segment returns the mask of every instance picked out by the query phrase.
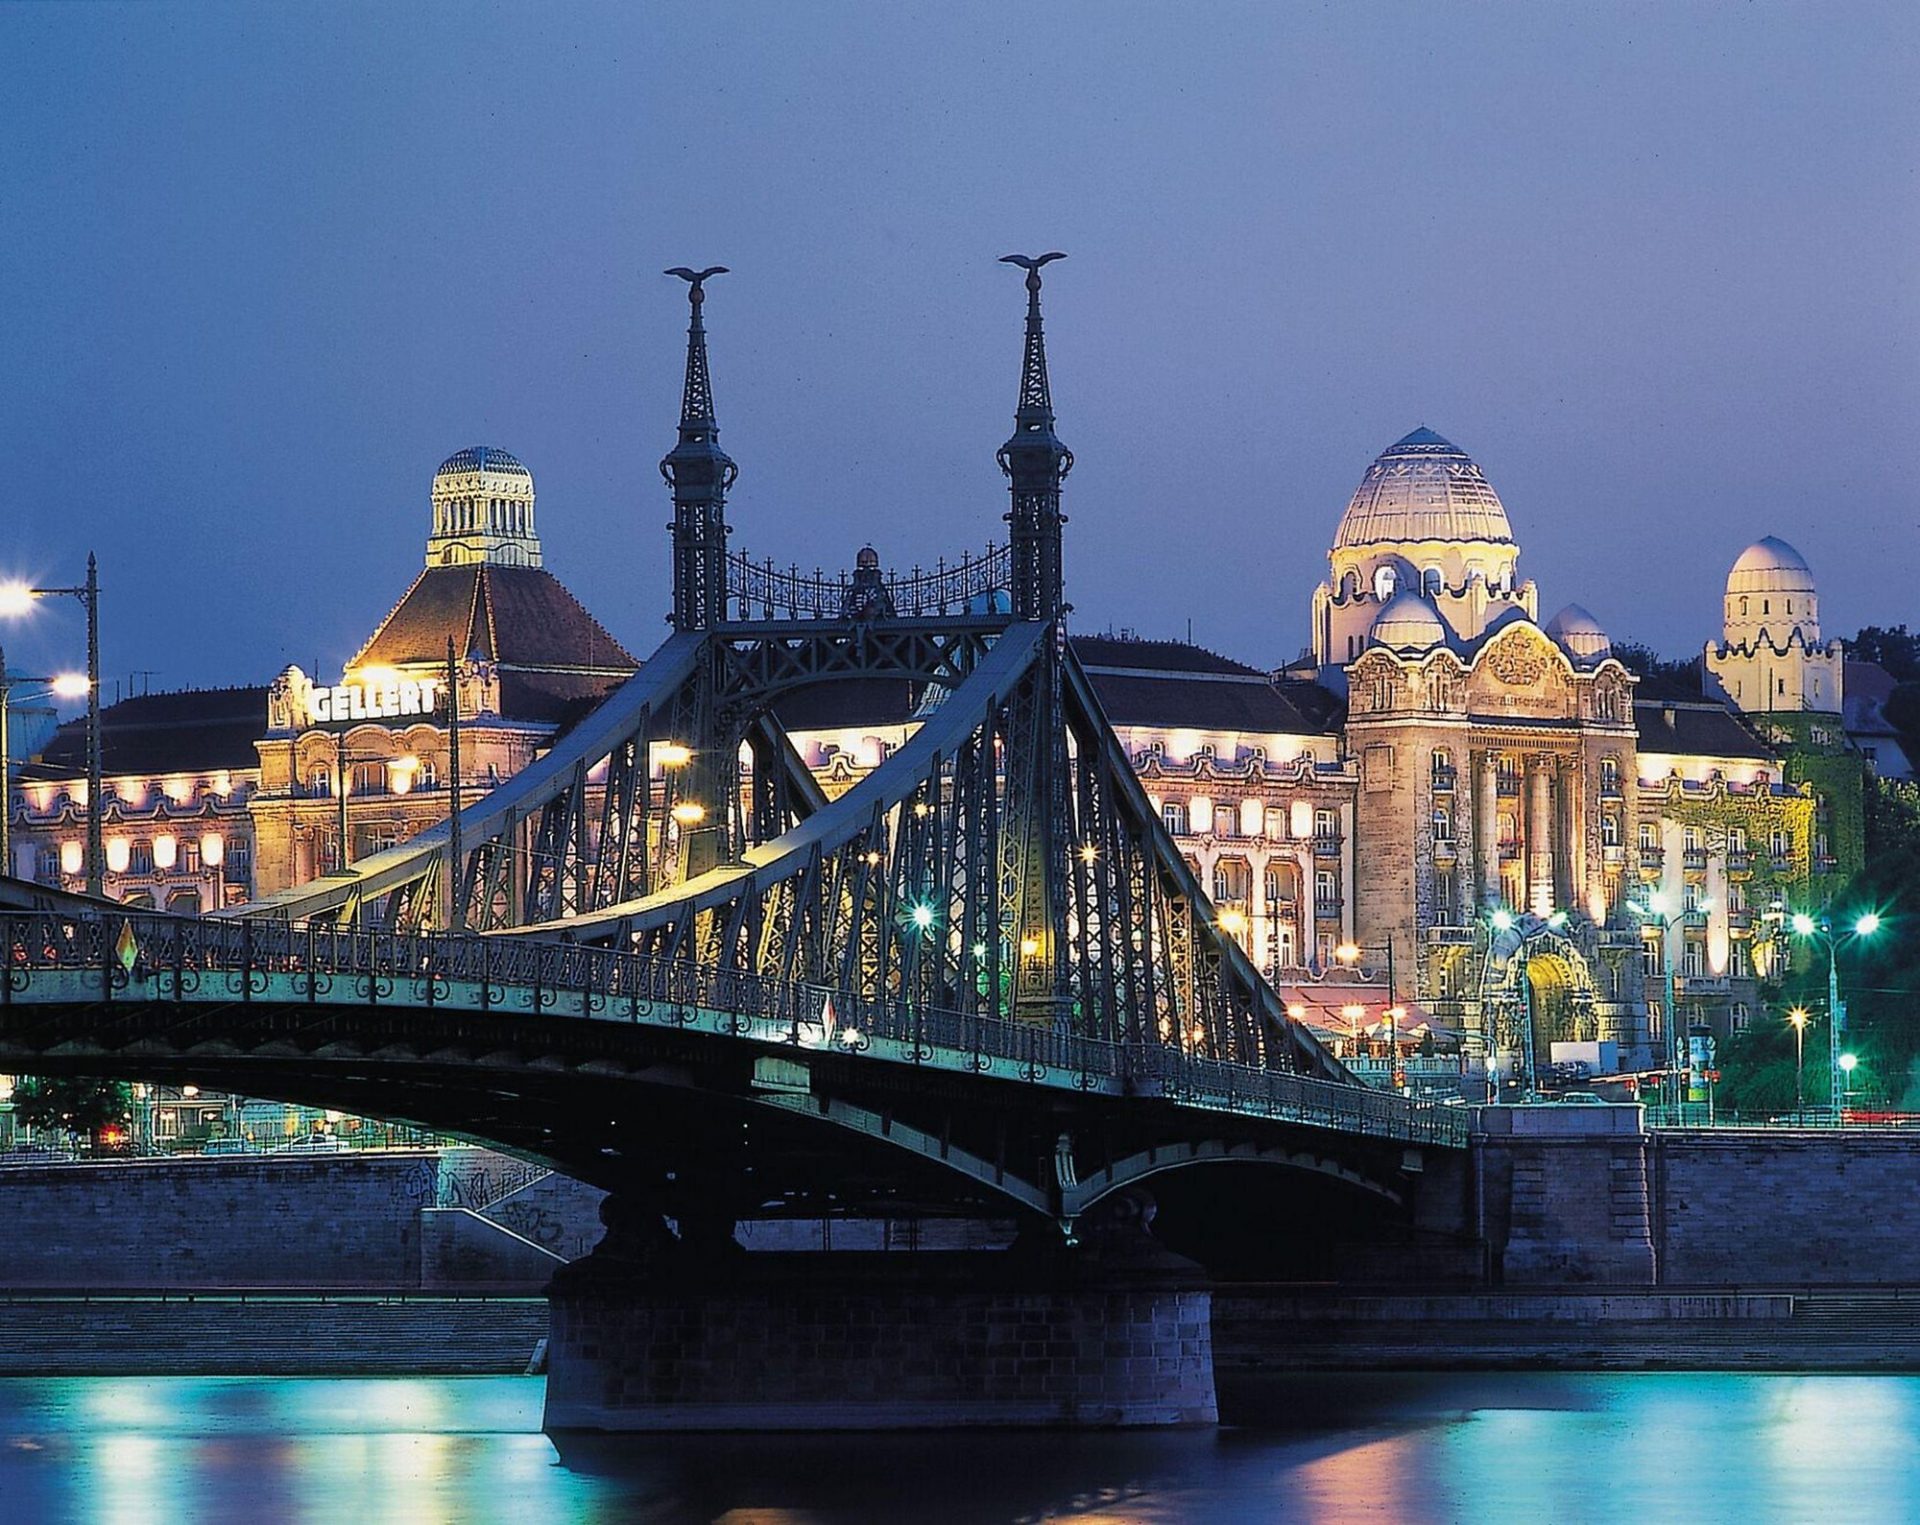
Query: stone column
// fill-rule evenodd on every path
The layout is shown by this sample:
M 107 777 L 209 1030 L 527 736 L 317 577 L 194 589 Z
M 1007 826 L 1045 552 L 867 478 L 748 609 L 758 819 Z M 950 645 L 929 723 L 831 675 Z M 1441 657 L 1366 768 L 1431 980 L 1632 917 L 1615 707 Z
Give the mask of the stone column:
M 1483 908 L 1497 905 L 1500 897 L 1500 879 L 1497 774 L 1497 756 L 1490 750 L 1482 750 L 1475 765 L 1475 837 L 1480 863 L 1480 904 Z
M 1554 779 L 1556 812 L 1554 850 L 1554 892 L 1556 907 L 1585 910 L 1584 841 L 1576 805 L 1578 789 L 1577 760 L 1560 759 L 1556 761 Z
M 1536 757 L 1528 760 L 1525 784 L 1526 827 L 1525 831 L 1528 908 L 1543 916 L 1553 909 L 1555 856 L 1552 841 L 1553 799 L 1552 759 Z

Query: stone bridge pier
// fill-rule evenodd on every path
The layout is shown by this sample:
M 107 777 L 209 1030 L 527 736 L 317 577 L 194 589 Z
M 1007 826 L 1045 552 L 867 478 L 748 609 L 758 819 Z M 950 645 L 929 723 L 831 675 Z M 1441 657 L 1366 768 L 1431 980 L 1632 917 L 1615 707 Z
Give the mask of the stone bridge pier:
M 1141 1196 L 1124 1201 L 1068 1248 L 1050 1226 L 1039 1226 L 1003 1251 L 746 1253 L 724 1232 L 670 1234 L 659 1215 L 628 1197 L 610 1197 L 602 1210 L 609 1232 L 595 1252 L 565 1268 L 553 1282 L 545 1427 L 549 1431 L 898 1429 L 964 1426 L 1087 1427 L 1211 1425 L 1217 1420 L 1211 1340 L 1211 1293 L 1202 1268 L 1161 1248 L 1148 1233 L 1152 1206 Z

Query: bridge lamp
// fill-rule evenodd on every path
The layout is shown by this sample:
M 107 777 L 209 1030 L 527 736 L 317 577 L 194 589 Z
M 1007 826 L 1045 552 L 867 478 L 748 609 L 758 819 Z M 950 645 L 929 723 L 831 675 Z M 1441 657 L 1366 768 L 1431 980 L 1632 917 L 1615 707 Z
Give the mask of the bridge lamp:
M 705 807 L 696 802 L 684 801 L 673 805 L 670 815 L 674 821 L 684 826 L 696 825 L 704 820 L 706 814 Z
M 977 942 L 972 945 L 972 957 L 977 961 L 982 961 L 986 958 L 988 950 L 987 945 L 983 942 Z
M 690 762 L 693 754 L 691 749 L 683 744 L 666 741 L 655 748 L 655 756 L 662 766 L 670 769 L 684 767 Z
M 1503 908 L 1494 910 L 1490 918 L 1491 924 L 1495 930 L 1502 932 L 1511 930 L 1514 924 L 1514 918 L 1511 912 Z
M 1868 912 L 1857 918 L 1853 926 L 1854 933 L 1859 936 L 1872 936 L 1880 929 L 1881 919 L 1877 912 Z
M 1246 930 L 1247 924 L 1246 917 L 1240 911 L 1231 909 L 1221 913 L 1219 920 L 1219 927 L 1230 936 L 1238 936 Z
M 1334 948 L 1334 956 L 1341 963 L 1350 966 L 1358 960 L 1361 951 L 1357 944 L 1350 942 L 1343 942 Z
M 1817 929 L 1817 924 L 1812 916 L 1804 912 L 1794 912 L 1791 917 L 1791 924 L 1794 934 L 1802 936 L 1812 936 Z
M 1030 958 L 1037 956 L 1040 951 L 1040 943 L 1037 938 L 1029 935 L 1022 938 L 1019 945 L 1020 956 Z
M 1083 862 L 1090 865 L 1098 859 L 1098 849 L 1093 843 L 1087 843 L 1080 848 L 1079 853 Z
M 914 817 L 923 819 L 930 815 L 931 807 L 927 801 L 922 800 L 914 802 L 913 811 Z
M 913 906 L 910 915 L 914 927 L 923 932 L 930 930 L 934 922 L 934 911 L 930 904 L 921 903 Z
M 1291 1003 L 1286 1008 L 1286 1014 L 1291 1020 L 1298 1021 L 1304 1020 L 1307 1014 L 1307 1007 L 1301 1003 Z

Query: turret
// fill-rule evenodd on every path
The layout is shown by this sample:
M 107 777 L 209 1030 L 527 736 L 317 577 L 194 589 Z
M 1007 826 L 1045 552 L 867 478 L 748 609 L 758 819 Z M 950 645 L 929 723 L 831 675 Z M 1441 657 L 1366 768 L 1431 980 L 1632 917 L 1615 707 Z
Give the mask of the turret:
M 688 281 L 690 312 L 685 379 L 678 442 L 660 464 L 661 474 L 673 492 L 675 511 L 672 523 L 674 588 L 673 626 L 680 631 L 707 629 L 725 620 L 727 531 L 724 514 L 725 494 L 737 476 L 737 466 L 719 446 L 702 314 L 705 280 L 728 271 L 722 266 L 699 271 L 678 267 L 664 272 Z
M 1024 356 L 1014 433 L 997 454 L 997 462 L 1010 481 L 1011 505 L 1009 514 L 1013 613 L 1020 620 L 1050 620 L 1063 611 L 1062 527 L 1066 521 L 1060 507 L 1060 487 L 1073 466 L 1073 456 L 1055 434 L 1040 305 L 1041 268 L 1065 254 L 1053 251 L 1038 257 L 1007 255 L 1002 260 L 1025 268 L 1028 297 Z

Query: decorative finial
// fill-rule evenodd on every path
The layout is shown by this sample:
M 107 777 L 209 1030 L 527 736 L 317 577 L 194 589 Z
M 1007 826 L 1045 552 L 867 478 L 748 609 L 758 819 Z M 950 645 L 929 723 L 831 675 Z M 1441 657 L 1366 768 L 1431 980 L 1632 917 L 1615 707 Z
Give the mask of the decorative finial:
M 1067 256 L 1057 250 L 1035 256 L 1008 254 L 1000 261 L 1025 269 L 1028 295 L 1024 349 L 1014 433 L 997 454 L 998 464 L 1009 479 L 1012 501 L 1009 515 L 1013 610 L 1019 619 L 1052 619 L 1066 608 L 1063 597 L 1060 485 L 1073 466 L 1072 454 L 1055 434 L 1040 301 L 1042 267 Z

